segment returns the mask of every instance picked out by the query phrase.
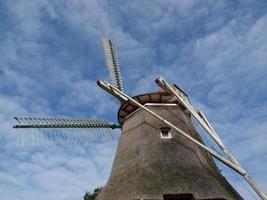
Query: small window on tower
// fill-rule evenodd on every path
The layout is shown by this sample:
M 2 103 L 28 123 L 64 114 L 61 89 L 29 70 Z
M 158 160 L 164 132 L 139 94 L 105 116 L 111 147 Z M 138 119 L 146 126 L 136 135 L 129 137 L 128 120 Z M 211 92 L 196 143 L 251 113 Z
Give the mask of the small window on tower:
M 172 136 L 171 129 L 168 127 L 162 127 L 164 128 L 160 128 L 161 139 L 169 139 L 174 138 Z

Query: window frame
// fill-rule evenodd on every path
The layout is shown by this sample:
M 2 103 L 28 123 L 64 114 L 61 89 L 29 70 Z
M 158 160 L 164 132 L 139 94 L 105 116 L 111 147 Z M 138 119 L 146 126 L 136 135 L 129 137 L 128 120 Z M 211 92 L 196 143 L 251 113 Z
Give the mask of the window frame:
M 160 135 L 161 139 L 166 140 L 164 139 L 168 140 L 173 138 L 173 134 L 172 133 L 171 128 L 167 127 L 164 127 L 160 128 Z M 167 131 L 167 134 L 163 133 L 163 132 Z

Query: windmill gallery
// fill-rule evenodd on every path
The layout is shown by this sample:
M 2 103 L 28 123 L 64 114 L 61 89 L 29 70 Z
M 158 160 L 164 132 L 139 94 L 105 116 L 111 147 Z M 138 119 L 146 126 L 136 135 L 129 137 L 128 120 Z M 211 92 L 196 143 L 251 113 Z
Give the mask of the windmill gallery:
M 215 158 L 243 177 L 255 191 L 261 199 L 267 200 L 265 194 L 226 148 L 218 135 L 202 112 L 192 106 L 186 93 L 175 84 L 171 85 L 162 77 L 155 80 L 156 84 L 161 88 L 157 91 L 131 97 L 124 93 L 117 55 L 114 45 L 108 38 L 102 38 L 102 43 L 112 85 L 105 81 L 97 81 L 98 85 L 121 102 L 121 106 L 118 112 L 118 124 L 110 123 L 104 120 L 55 118 L 39 117 L 15 117 L 16 123 L 13 127 L 18 130 L 17 143 L 23 148 L 27 146 L 35 147 L 48 145 L 84 143 L 94 143 L 105 142 L 113 140 L 112 129 L 121 129 L 121 134 L 110 176 L 105 186 L 96 200 L 140 200 L 217 199 L 237 200 L 243 199 L 221 174 L 213 159 Z M 197 131 L 193 123 L 193 118 L 214 141 L 222 151 L 222 155 L 207 146 Z M 26 134 L 23 130 L 32 130 Z

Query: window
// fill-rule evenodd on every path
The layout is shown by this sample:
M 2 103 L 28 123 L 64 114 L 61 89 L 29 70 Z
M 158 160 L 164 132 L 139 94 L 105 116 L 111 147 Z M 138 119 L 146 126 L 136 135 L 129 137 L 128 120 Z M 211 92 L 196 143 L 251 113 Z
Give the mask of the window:
M 168 127 L 164 127 L 160 128 L 161 139 L 169 139 L 173 138 L 171 131 L 172 130 Z

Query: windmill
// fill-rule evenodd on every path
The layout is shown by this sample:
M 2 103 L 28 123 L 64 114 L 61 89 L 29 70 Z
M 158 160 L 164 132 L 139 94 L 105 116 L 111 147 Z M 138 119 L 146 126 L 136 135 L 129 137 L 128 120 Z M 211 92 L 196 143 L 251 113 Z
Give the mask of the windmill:
M 36 117 L 15 117 L 16 124 L 14 126 L 18 131 L 17 143 L 23 147 L 30 143 L 32 147 L 50 145 L 58 145 L 92 143 L 99 143 L 114 140 L 111 130 L 118 128 L 122 130 L 111 173 L 107 183 L 96 200 L 105 200 L 112 199 L 121 200 L 148 199 L 152 200 L 189 199 L 243 199 L 221 174 L 213 159 L 214 158 L 244 177 L 261 199 L 267 200 L 267 197 L 224 145 L 222 141 L 205 116 L 200 110 L 193 107 L 186 93 L 176 85 L 170 85 L 162 76 L 155 80 L 156 84 L 160 87 L 159 91 L 139 95 L 131 97 L 124 93 L 122 80 L 116 51 L 113 42 L 106 38 L 102 38 L 102 43 L 112 85 L 105 81 L 98 80 L 97 85 L 115 97 L 121 104 L 118 114 L 119 125 L 102 119 L 79 119 Z M 199 124 L 222 151 L 223 156 L 206 145 L 198 133 L 192 122 L 193 118 Z M 25 134 L 23 130 L 31 130 Z

